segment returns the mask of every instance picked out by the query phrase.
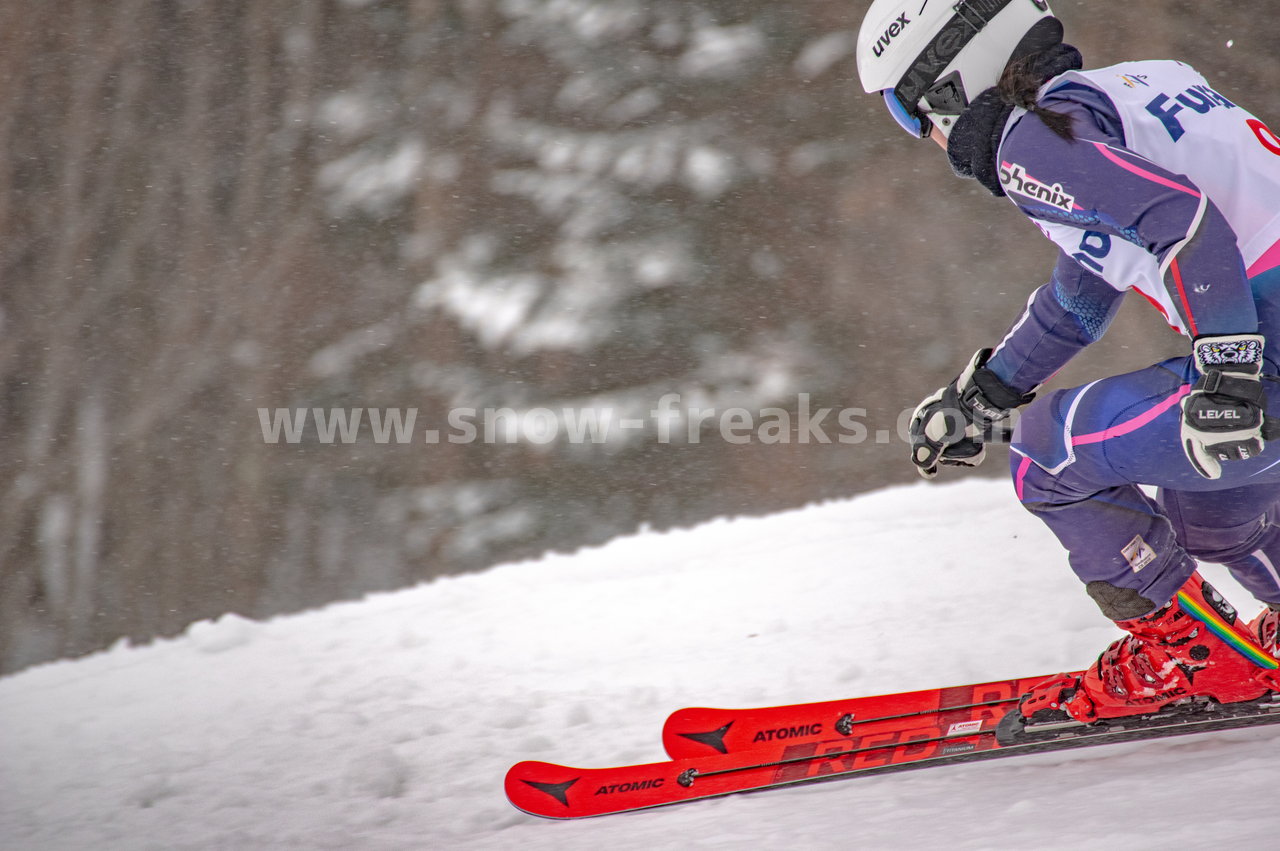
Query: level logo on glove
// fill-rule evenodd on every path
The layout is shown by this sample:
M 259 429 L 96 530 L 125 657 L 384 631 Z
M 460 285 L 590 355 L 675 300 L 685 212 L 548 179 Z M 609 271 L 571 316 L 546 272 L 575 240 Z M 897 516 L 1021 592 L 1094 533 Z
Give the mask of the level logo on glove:
M 1198 473 L 1206 479 L 1219 479 L 1222 474 L 1221 463 L 1258 457 L 1266 446 L 1263 436 L 1265 396 L 1260 380 L 1263 362 L 1264 338 L 1259 334 L 1199 336 L 1193 341 L 1193 357 L 1201 376 L 1181 403 L 1182 415 L 1181 436 L 1184 452 Z

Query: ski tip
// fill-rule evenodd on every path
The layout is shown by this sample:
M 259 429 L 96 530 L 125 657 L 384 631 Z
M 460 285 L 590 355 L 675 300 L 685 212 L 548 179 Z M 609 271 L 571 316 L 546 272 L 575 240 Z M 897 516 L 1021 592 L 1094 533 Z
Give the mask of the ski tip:
M 662 740 L 665 751 L 672 759 L 679 759 L 700 756 L 724 755 L 730 752 L 726 737 L 733 723 L 725 710 L 695 707 L 677 710 L 669 716 L 663 727 Z
M 697 767 L 687 762 L 665 762 L 585 769 L 540 762 L 521 762 L 509 769 L 505 781 L 505 790 L 512 805 L 530 815 L 554 819 L 574 819 L 646 809 L 709 796 L 704 787 L 692 788 L 692 778 L 697 775 Z M 725 794 L 721 788 L 712 786 L 710 794 Z
M 510 803 L 516 808 L 528 814 L 546 818 L 563 819 L 576 817 L 570 798 L 573 788 L 580 782 L 583 772 L 570 767 L 536 761 L 522 761 L 509 768 L 504 780 L 504 790 Z

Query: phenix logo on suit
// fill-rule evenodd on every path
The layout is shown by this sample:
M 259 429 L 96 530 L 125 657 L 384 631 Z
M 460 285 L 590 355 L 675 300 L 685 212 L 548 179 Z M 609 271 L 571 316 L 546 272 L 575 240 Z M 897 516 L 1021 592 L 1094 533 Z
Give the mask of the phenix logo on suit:
M 1062 185 L 1057 183 L 1050 186 L 1028 175 L 1024 167 L 1015 163 L 1002 163 L 999 170 L 1000 182 L 1006 191 L 1036 200 L 1066 212 L 1071 212 L 1075 205 L 1075 197 L 1066 193 Z

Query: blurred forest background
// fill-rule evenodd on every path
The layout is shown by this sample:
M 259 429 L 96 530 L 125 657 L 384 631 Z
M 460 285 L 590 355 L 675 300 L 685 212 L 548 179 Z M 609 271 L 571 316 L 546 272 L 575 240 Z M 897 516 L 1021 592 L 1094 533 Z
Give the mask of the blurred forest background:
M 663 442 L 652 425 L 603 443 L 376 443 L 366 425 L 356 441 L 265 441 L 257 409 L 417 409 L 416 429 L 449 429 L 448 412 L 460 407 L 607 410 L 643 418 L 664 394 L 679 393 L 682 406 L 796 409 L 802 393 L 817 407 L 865 407 L 868 431 L 895 430 L 901 412 L 956 373 L 973 349 L 994 342 L 1051 265 L 1054 249 L 1004 201 L 954 177 L 933 145 L 909 142 L 858 83 L 853 54 L 863 0 L 52 0 L 0 0 L 0 383 L 0 671 L 182 630 L 189 622 L 231 611 L 257 618 L 558 549 L 593 544 L 623 532 L 775 510 L 915 479 L 901 443 L 726 442 L 713 433 Z M 1053 2 L 1092 67 L 1132 58 L 1182 58 L 1273 126 L 1280 121 L 1280 20 L 1274 2 Z M 1138 366 L 1184 346 L 1150 311 L 1128 304 L 1107 339 L 1055 382 Z

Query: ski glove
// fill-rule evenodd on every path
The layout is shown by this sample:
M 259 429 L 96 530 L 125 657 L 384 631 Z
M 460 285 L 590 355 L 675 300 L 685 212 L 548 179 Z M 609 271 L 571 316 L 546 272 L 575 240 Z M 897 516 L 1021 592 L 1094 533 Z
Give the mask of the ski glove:
M 1193 341 L 1193 357 L 1201 376 L 1181 404 L 1182 413 L 1181 436 L 1184 452 L 1198 473 L 1206 479 L 1217 479 L 1222 475 L 1221 462 L 1253 458 L 1261 453 L 1265 445 L 1263 435 L 1265 396 L 1260 380 L 1263 362 L 1264 337 L 1256 334 L 1200 336 Z
M 1013 408 L 1026 404 L 1034 398 L 1034 393 L 1020 394 L 1008 386 L 985 365 L 992 353 L 992 349 L 983 349 L 976 352 L 966 368 L 956 380 L 923 400 L 914 412 L 909 429 L 912 448 L 911 460 L 923 478 L 930 479 L 937 475 L 939 465 L 977 467 L 985 457 L 985 441 L 991 426 L 1007 417 Z

